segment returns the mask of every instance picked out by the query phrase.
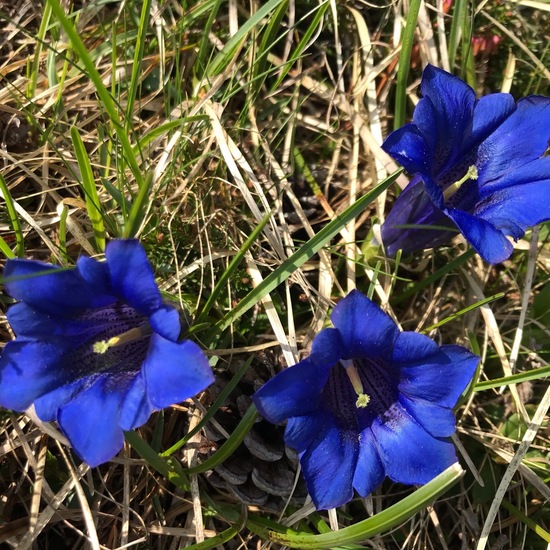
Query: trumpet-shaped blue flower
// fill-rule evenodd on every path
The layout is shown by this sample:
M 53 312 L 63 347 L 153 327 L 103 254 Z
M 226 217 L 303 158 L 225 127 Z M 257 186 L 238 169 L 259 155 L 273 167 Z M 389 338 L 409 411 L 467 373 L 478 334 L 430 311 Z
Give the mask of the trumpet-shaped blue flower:
M 389 135 L 382 147 L 414 176 L 394 205 L 382 227 L 382 240 L 389 255 L 393 257 L 399 248 L 408 253 L 445 244 L 459 230 L 478 253 L 491 264 L 503 261 L 511 255 L 513 247 L 506 237 L 521 238 L 526 229 L 550 218 L 550 158 L 548 154 L 550 134 L 550 97 L 530 96 L 515 102 L 509 94 L 497 93 L 476 99 L 473 89 L 458 78 L 428 64 L 424 71 L 421 84 L 422 97 L 414 112 L 413 121 Z
M 452 409 L 474 374 L 479 358 L 462 347 L 454 345 L 437 346 L 429 337 L 413 332 L 400 332 L 390 317 L 361 293 L 354 291 L 336 305 L 332 315 L 333 328 L 324 329 L 315 337 L 309 358 L 281 372 L 256 392 L 253 399 L 261 415 L 271 422 L 278 423 L 288 419 L 284 442 L 298 451 L 308 490 L 317 508 L 326 509 L 342 505 L 352 498 L 354 489 L 362 496 L 368 496 L 387 476 L 395 481 L 407 484 L 424 484 L 456 461 L 454 447 L 448 438 L 455 432 L 455 419 Z
M 213 382 L 213 375 L 207 359 L 199 347 L 191 341 L 178 341 L 181 327 L 178 312 L 163 302 L 144 250 L 136 240 L 115 240 L 106 247 L 106 263 L 82 256 L 78 261 L 76 269 L 64 270 L 42 262 L 26 260 L 8 260 L 4 273 L 7 292 L 20 302 L 9 308 L 7 316 L 17 338 L 6 345 L 0 359 L 0 406 L 23 412 L 33 404 L 37 415 L 43 422 L 56 420 L 78 454 L 91 466 L 98 465 L 114 457 L 123 445 L 123 432 L 144 425 L 154 409 L 164 408 L 195 395 Z

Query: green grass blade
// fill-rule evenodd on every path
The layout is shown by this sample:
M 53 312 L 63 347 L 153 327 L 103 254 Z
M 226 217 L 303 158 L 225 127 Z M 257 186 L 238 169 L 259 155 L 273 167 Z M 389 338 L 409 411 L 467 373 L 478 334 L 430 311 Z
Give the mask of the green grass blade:
M 201 464 L 197 466 L 183 470 L 184 474 L 189 475 L 205 472 L 214 468 L 231 456 L 243 441 L 258 417 L 258 413 L 255 406 L 251 405 L 231 435 L 221 447 L 217 451 Z
M 231 276 L 240 264 L 246 253 L 262 232 L 265 226 L 271 218 L 272 214 L 268 213 L 255 228 L 242 246 L 216 284 L 211 294 L 208 298 L 206 303 L 197 318 L 196 323 L 198 324 L 204 322 L 211 308 L 212 308 L 220 294 L 224 289 Z
M 459 46 L 461 33 L 465 32 L 464 25 L 464 21 L 466 20 L 468 8 L 468 0 L 456 0 L 453 4 L 453 16 L 449 35 L 448 46 L 449 64 L 452 72 L 455 65 Z
M 359 199 L 333 220 L 302 246 L 267 277 L 259 285 L 240 301 L 238 305 L 229 312 L 218 324 L 219 329 L 224 330 L 244 313 L 250 309 L 263 297 L 283 282 L 295 271 L 311 258 L 350 222 L 384 191 L 389 188 L 402 172 L 401 168 L 383 181 L 375 188 Z
M 432 503 L 458 481 L 464 472 L 457 462 L 431 481 L 397 503 L 369 518 L 337 531 L 316 535 L 289 534 L 273 531 L 267 533 L 269 540 L 276 543 L 293 548 L 308 549 L 332 549 L 342 545 L 356 543 L 389 530 L 396 527 Z
M 127 92 L 126 126 L 126 130 L 130 133 L 132 126 L 134 105 L 141 79 L 140 78 L 142 66 L 142 62 L 148 30 L 148 23 L 150 16 L 151 0 L 145 0 L 142 6 L 133 61 L 131 77 Z
M 467 261 L 475 255 L 475 250 L 470 249 L 465 252 L 435 272 L 416 283 L 410 288 L 400 293 L 399 296 L 392 297 L 391 301 L 392 305 L 400 304 L 441 278 L 442 277 Z
M 0 251 L 7 259 L 15 258 L 15 254 L 10 247 L 6 241 L 0 236 Z
M 124 230 L 123 237 L 126 238 L 131 238 L 135 237 L 139 230 L 146 214 L 148 206 L 150 203 L 150 191 L 152 186 L 153 180 L 152 174 L 148 174 L 144 182 L 140 188 L 137 195 L 133 200 Z
M 126 129 L 121 121 L 117 107 L 113 98 L 105 86 L 93 60 L 90 55 L 71 20 L 65 14 L 58 0 L 47 0 L 53 13 L 57 19 L 70 40 L 74 51 L 78 56 L 88 76 L 92 82 L 114 129 L 116 136 L 120 143 L 124 153 L 124 157 L 140 189 L 145 183 L 136 157 L 133 151 Z
M 295 65 L 296 61 L 301 57 L 305 49 L 310 43 L 313 36 L 318 29 L 326 12 L 330 6 L 330 2 L 322 2 L 316 9 L 315 16 L 304 33 L 301 37 L 299 42 L 293 50 L 287 62 L 282 69 L 278 78 L 272 87 L 272 90 L 276 90 L 287 76 L 290 71 Z
M 394 120 L 394 129 L 397 129 L 404 125 L 406 118 L 406 93 L 410 64 L 410 60 L 416 26 L 421 3 L 421 0 L 411 0 L 409 4 L 409 11 L 407 15 L 406 24 L 402 32 L 401 41 L 401 51 L 399 57 L 399 64 L 398 68 Z
M 239 516 L 239 520 L 234 525 L 213 537 L 200 543 L 194 544 L 186 547 L 190 550 L 208 550 L 231 540 L 241 531 L 246 524 L 246 513 L 241 513 Z
M 203 417 L 196 427 L 187 433 L 186 436 L 168 449 L 160 454 L 163 457 L 172 455 L 175 452 L 188 442 L 194 435 L 200 431 L 224 403 L 250 366 L 254 356 L 250 356 L 239 368 L 228 384 L 224 388 L 216 400 L 212 403 Z
M 270 0 L 262 6 L 241 26 L 236 34 L 230 38 L 221 51 L 216 56 L 208 68 L 207 72 L 207 76 L 211 78 L 220 74 L 230 64 L 232 59 L 237 52 L 242 42 L 253 29 L 262 22 L 262 20 L 278 7 L 281 3 L 287 0 Z
M 204 74 L 207 64 L 207 57 L 211 50 L 211 46 L 210 33 L 219 10 L 224 1 L 225 0 L 214 0 L 213 4 L 208 11 L 208 18 L 205 27 L 197 58 L 197 63 L 194 65 Z
M 183 473 L 178 463 L 173 458 L 163 458 L 133 430 L 124 432 L 125 439 L 138 454 L 153 468 L 176 486 L 186 490 L 189 490 L 189 483 L 187 478 Z
M 25 247 L 24 238 L 21 225 L 15 209 L 15 204 L 2 174 L 0 174 L 0 196 L 4 199 L 10 222 L 16 238 L 16 255 L 19 257 L 24 257 L 25 251 Z
M 474 392 L 482 391 L 494 388 L 499 388 L 503 386 L 520 383 L 532 380 L 542 379 L 550 375 L 550 366 L 546 366 L 519 373 L 509 376 L 481 382 L 479 382 L 475 385 Z
M 36 46 L 32 64 L 31 77 L 27 89 L 27 95 L 29 99 L 33 99 L 35 97 L 36 93 L 38 78 L 40 74 L 41 58 L 47 30 L 50 24 L 50 20 L 52 13 L 50 4 L 46 3 L 42 16 L 39 29 L 36 38 Z
M 421 332 L 424 333 L 428 333 L 433 330 L 442 326 L 464 315 L 469 312 L 474 310 L 482 306 L 497 300 L 505 296 L 505 292 L 500 292 L 492 296 L 482 299 L 471 305 L 464 308 L 457 312 L 450 315 L 444 319 L 428 327 L 424 328 Z
M 503 498 L 502 502 L 502 506 L 508 510 L 512 514 L 526 525 L 545 541 L 550 544 L 550 533 L 544 529 L 534 521 L 527 516 L 520 510 L 507 500 Z
M 86 205 L 89 218 L 91 222 L 94 233 L 94 237 L 97 250 L 101 252 L 105 251 L 105 230 L 103 222 L 103 214 L 91 165 L 84 144 L 77 128 L 73 125 L 70 130 L 71 137 L 81 176 L 81 184 L 84 192 Z

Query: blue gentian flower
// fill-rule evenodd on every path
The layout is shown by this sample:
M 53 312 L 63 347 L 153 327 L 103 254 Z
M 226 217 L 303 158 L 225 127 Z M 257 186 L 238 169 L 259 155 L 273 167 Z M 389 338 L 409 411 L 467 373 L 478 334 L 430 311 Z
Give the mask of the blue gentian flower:
M 397 200 L 382 227 L 382 240 L 389 256 L 394 256 L 399 248 L 408 253 L 445 244 L 459 231 L 482 257 L 491 264 L 503 261 L 511 255 L 513 248 L 506 235 L 516 240 L 522 237 L 527 229 L 550 218 L 550 158 L 548 154 L 550 134 L 550 97 L 530 96 L 515 103 L 510 94 L 494 93 L 476 100 L 474 90 L 458 78 L 428 64 L 424 71 L 421 84 L 422 99 L 417 103 L 412 122 L 391 133 L 382 147 L 414 177 Z
M 336 305 L 331 316 L 334 327 L 322 330 L 315 338 L 308 358 L 281 372 L 259 389 L 253 399 L 261 415 L 273 424 L 288 420 L 285 432 L 285 443 L 299 452 L 302 469 L 310 495 L 318 509 L 328 509 L 342 505 L 352 498 L 354 488 L 362 497 L 370 494 L 387 476 L 397 482 L 423 485 L 456 461 L 454 446 L 448 438 L 455 432 L 455 419 L 452 409 L 474 374 L 479 358 L 461 346 L 453 345 L 439 346 L 426 336 L 413 332 L 400 332 L 390 317 L 358 291 L 353 291 Z
M 104 263 L 84 256 L 78 260 L 76 269 L 65 270 L 42 262 L 17 259 L 7 261 L 4 273 L 6 291 L 19 302 L 8 310 L 7 317 L 17 337 L 6 345 L 0 358 L 0 406 L 22 412 L 33 404 L 37 415 L 43 421 L 57 421 L 80 457 L 92 467 L 114 458 L 123 445 L 124 431 L 139 427 L 147 421 L 153 410 L 165 408 L 197 394 L 213 382 L 213 375 L 207 359 L 199 347 L 189 340 L 178 341 L 181 327 L 178 312 L 171 306 L 163 303 L 152 269 L 140 244 L 134 240 L 115 240 L 107 245 Z

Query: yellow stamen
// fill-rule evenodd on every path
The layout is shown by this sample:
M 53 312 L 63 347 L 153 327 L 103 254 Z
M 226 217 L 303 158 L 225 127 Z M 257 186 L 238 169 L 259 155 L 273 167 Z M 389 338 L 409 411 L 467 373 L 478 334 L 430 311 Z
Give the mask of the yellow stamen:
M 341 362 L 346 369 L 346 372 L 355 391 L 358 396 L 356 403 L 356 407 L 363 408 L 367 406 L 370 401 L 370 396 L 364 393 L 362 383 L 358 372 L 355 366 L 352 361 L 348 360 L 342 360 Z
M 465 182 L 471 179 L 476 181 L 478 178 L 478 171 L 476 166 L 472 165 L 469 168 L 466 174 L 461 179 L 454 183 L 449 186 L 443 193 L 444 200 L 447 200 L 456 193 Z
M 94 343 L 92 348 L 94 353 L 100 354 L 104 354 L 108 349 L 128 343 L 132 341 L 140 339 L 151 334 L 153 329 L 147 324 L 135 327 L 117 336 L 112 337 L 108 340 L 102 340 Z

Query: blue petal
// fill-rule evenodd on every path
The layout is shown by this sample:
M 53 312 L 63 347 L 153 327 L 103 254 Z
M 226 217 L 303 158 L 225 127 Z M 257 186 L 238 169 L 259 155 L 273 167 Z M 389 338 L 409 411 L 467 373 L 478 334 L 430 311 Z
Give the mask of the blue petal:
M 507 177 L 517 170 L 518 175 L 524 165 L 543 156 L 548 147 L 548 141 L 550 137 L 550 98 L 531 96 L 520 100 L 517 104 L 517 109 L 479 148 L 477 165 L 479 173 L 479 181 L 483 183 L 483 187 L 490 186 L 493 181 L 496 187 L 500 187 L 499 180 Z
M 340 332 L 344 346 L 345 354 L 344 358 L 356 358 L 383 355 L 391 350 L 393 343 L 399 332 L 393 320 L 369 299 L 358 291 L 354 290 L 350 293 L 335 306 L 331 318 L 334 325 Z
M 106 378 L 101 376 L 89 387 L 78 395 L 61 409 L 58 416 L 58 421 L 63 431 L 68 438 L 76 453 L 88 464 L 92 467 L 98 466 L 114 457 L 121 449 L 124 441 L 123 430 L 119 425 L 120 413 L 121 395 L 111 387 L 105 388 Z
M 355 467 L 357 460 L 358 448 L 357 437 L 353 434 L 343 433 L 333 424 L 325 427 L 326 431 L 320 433 L 318 437 L 300 457 L 304 477 L 308 490 L 317 509 L 329 509 L 343 505 L 353 497 L 353 482 Z
M 550 169 L 546 181 L 536 181 L 506 188 L 496 192 L 486 200 L 480 203 L 476 208 L 474 214 L 490 223 L 499 230 L 516 239 L 522 238 L 526 229 L 550 219 Z
M 449 408 L 454 407 L 458 399 L 471 380 L 479 363 L 480 358 L 459 345 L 445 345 L 436 353 L 430 356 L 425 356 L 416 360 L 411 356 L 409 360 L 404 360 L 399 367 L 400 379 L 398 388 L 400 392 L 411 398 L 418 398 L 430 401 Z
M 326 328 L 319 332 L 313 341 L 309 358 L 312 361 L 320 365 L 324 365 L 331 366 L 337 363 L 344 355 L 344 345 L 339 331 L 333 328 Z
M 375 421 L 371 426 L 380 450 L 381 457 L 385 465 L 386 473 L 393 481 L 409 484 L 424 484 L 457 461 L 453 445 L 449 441 L 435 438 L 426 431 L 405 411 L 396 403 L 387 414 L 388 418 L 383 422 Z
M 409 173 L 414 174 L 418 173 L 425 174 L 429 174 L 431 170 L 432 157 L 431 152 L 423 136 L 414 124 L 408 124 L 391 133 L 383 143 L 382 148 L 404 167 Z
M 550 177 L 550 156 L 546 156 L 538 158 L 523 165 L 519 168 L 505 173 L 498 179 L 492 182 L 485 182 L 480 178 L 478 178 L 480 190 L 480 199 L 482 203 L 485 200 L 490 201 L 493 194 L 498 193 L 499 191 L 512 186 L 517 187 L 524 184 L 535 183 L 539 184 L 545 188 Z
M 470 136 L 465 140 L 462 151 L 466 152 L 477 146 L 499 127 L 516 109 L 514 98 L 510 94 L 502 93 L 494 93 L 480 98 L 477 102 L 474 110 L 473 125 Z
M 412 399 L 402 393 L 399 398 L 399 402 L 404 409 L 415 419 L 418 424 L 434 437 L 450 437 L 455 431 L 455 418 L 451 409 L 447 408 L 426 400 L 417 398 Z
M 150 316 L 149 322 L 154 331 L 159 334 L 164 338 L 177 343 L 181 330 L 181 326 L 178 312 L 171 306 L 163 305 Z
M 486 220 L 476 217 L 460 210 L 450 209 L 449 214 L 464 236 L 470 243 L 477 253 L 490 264 L 496 264 L 505 260 L 513 253 L 513 246 L 506 238 L 503 233 Z
M 153 334 L 148 355 L 143 367 L 149 400 L 153 407 L 161 409 L 183 401 L 201 392 L 214 381 L 212 370 L 205 355 L 196 344 L 188 340 L 178 343 L 167 340 L 156 334 Z
M 301 453 L 310 446 L 313 441 L 318 437 L 320 433 L 326 431 L 325 425 L 333 422 L 329 417 L 327 412 L 322 410 L 318 410 L 307 415 L 291 417 L 287 423 L 284 437 L 286 445 Z
M 390 257 L 394 257 L 400 248 L 406 254 L 444 244 L 453 238 L 457 232 L 455 224 L 431 201 L 422 180 L 416 176 L 399 196 L 381 228 L 382 241 L 386 252 Z M 442 227 L 448 227 L 450 231 L 445 231 Z
M 146 423 L 154 409 L 148 398 L 146 386 L 142 373 L 138 373 L 128 388 L 122 402 L 120 413 L 120 419 L 119 424 L 122 429 L 126 431 L 139 427 Z
M 81 256 L 77 262 L 77 268 L 82 277 L 93 290 L 98 293 L 112 295 L 112 291 L 110 281 L 110 275 L 108 265 L 104 262 L 100 262 L 92 258 Z M 114 296 L 112 301 L 115 301 Z
M 24 411 L 40 396 L 51 391 L 67 382 L 67 376 L 65 370 L 59 367 L 60 360 L 65 350 L 61 347 L 48 342 L 22 341 L 15 341 L 7 343 L 0 359 L 0 405 L 5 408 Z
M 427 136 L 435 134 L 437 139 L 432 172 L 444 171 L 462 154 L 464 138 L 471 133 L 473 122 L 473 112 L 476 100 L 474 91 L 464 82 L 458 78 L 446 72 L 431 65 L 427 65 L 422 75 L 421 90 L 423 97 L 422 101 L 432 102 L 434 118 L 430 116 L 426 121 L 415 117 L 415 123 L 423 134 Z
M 385 469 L 379 454 L 375 438 L 370 428 L 367 428 L 360 434 L 358 459 L 353 481 L 353 486 L 361 496 L 365 497 L 373 492 L 382 482 L 385 476 Z
M 145 252 L 138 240 L 114 240 L 107 245 L 105 253 L 111 276 L 111 284 L 114 292 L 135 309 L 144 315 L 152 315 L 162 304 L 159 290 L 156 284 L 154 274 Z
M 411 363 L 416 364 L 424 359 L 440 352 L 440 347 L 430 338 L 425 335 L 410 331 L 405 331 L 398 334 L 392 354 L 392 363 Z
M 330 372 L 330 366 L 325 366 L 314 362 L 308 358 L 282 371 L 260 388 L 253 396 L 253 400 L 261 415 L 270 422 L 278 423 L 290 417 L 306 415 L 318 409 L 320 405 L 320 398 Z
M 36 261 L 15 259 L 7 261 L 3 276 L 9 280 L 5 283 L 7 291 L 12 297 L 49 314 L 60 316 L 71 316 L 87 308 L 103 306 L 112 302 L 112 297 L 98 293 L 86 283 L 76 269 L 62 270 L 52 265 Z
M 15 334 L 20 338 L 48 338 L 60 332 L 63 333 L 63 330 L 59 331 L 59 324 L 64 325 L 63 320 L 60 319 L 60 323 L 56 323 L 57 317 L 47 312 L 39 311 L 23 302 L 12 305 L 8 310 L 7 318 Z
M 89 379 L 85 378 L 56 388 L 50 392 L 43 395 L 34 401 L 34 407 L 38 418 L 45 422 L 49 422 L 57 420 L 59 409 L 67 403 L 80 391 L 89 383 Z
M 55 339 L 55 342 L 61 342 L 63 348 L 67 348 L 71 343 L 75 343 L 74 338 L 85 336 L 90 333 L 90 327 L 85 323 L 80 323 L 76 319 L 60 317 L 51 313 L 39 310 L 22 302 L 20 302 L 11 306 L 6 314 L 11 326 L 18 338 L 35 339 Z

